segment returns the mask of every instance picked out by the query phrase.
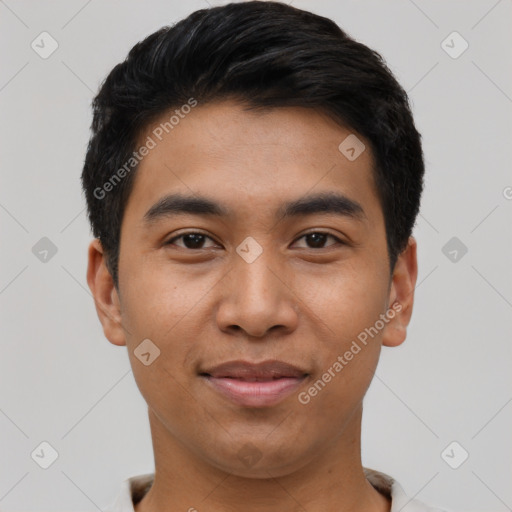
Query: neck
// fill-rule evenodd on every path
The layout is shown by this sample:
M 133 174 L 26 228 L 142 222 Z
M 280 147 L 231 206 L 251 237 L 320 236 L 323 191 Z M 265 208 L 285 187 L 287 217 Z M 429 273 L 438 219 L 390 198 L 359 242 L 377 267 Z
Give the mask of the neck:
M 177 440 L 165 427 L 149 408 L 149 416 L 155 459 L 155 475 L 153 485 L 140 503 L 135 506 L 135 512 L 197 511 L 222 512 L 243 510 L 249 512 L 266 512 L 270 510 L 279 510 L 283 512 L 297 512 L 306 510 L 310 512 L 330 511 L 345 512 L 390 512 L 390 500 L 375 490 L 365 477 L 360 456 L 360 436 L 362 409 L 360 408 L 337 438 L 321 453 L 302 467 L 281 476 L 274 476 L 268 471 L 268 477 L 253 478 L 238 476 L 220 469 L 200 458 Z

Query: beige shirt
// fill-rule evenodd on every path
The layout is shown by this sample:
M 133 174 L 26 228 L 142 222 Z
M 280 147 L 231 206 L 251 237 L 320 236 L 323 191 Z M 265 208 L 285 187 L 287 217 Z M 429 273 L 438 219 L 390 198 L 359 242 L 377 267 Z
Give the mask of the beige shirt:
M 428 506 L 417 500 L 408 498 L 400 485 L 393 478 L 386 474 L 370 469 L 364 468 L 365 473 L 368 480 L 376 490 L 390 498 L 392 502 L 391 508 L 391 512 L 447 512 L 440 509 Z M 120 492 L 112 505 L 104 510 L 104 512 L 134 512 L 134 504 L 139 503 L 151 486 L 154 477 L 154 473 L 150 473 L 132 477 L 123 481 Z

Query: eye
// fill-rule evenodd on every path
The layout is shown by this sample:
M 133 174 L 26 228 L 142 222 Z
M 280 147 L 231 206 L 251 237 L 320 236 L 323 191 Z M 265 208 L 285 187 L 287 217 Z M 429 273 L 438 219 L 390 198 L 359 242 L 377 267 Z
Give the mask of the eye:
M 187 232 L 173 238 L 167 241 L 164 245 L 176 245 L 183 248 L 188 249 L 204 249 L 209 247 L 204 247 L 204 243 L 206 239 L 213 241 L 213 239 L 206 235 L 202 233 L 198 232 Z M 183 245 L 175 244 L 174 241 L 178 240 L 183 239 Z
M 215 241 L 210 237 L 200 232 L 188 232 L 172 238 L 163 245 L 176 245 L 185 249 L 204 249 L 209 247 L 204 245 L 205 241 L 208 239 L 215 243 Z M 326 239 L 331 238 L 336 242 L 327 246 L 328 247 L 335 245 L 336 243 L 343 244 L 345 243 L 337 237 L 327 232 L 316 231 L 314 232 L 307 233 L 296 239 L 298 240 L 305 239 L 307 244 L 310 244 L 304 248 L 320 249 L 325 248 Z M 177 244 L 174 242 L 181 239 L 184 245 Z
M 340 244 L 344 244 L 344 242 L 338 238 L 331 234 L 326 232 L 314 231 L 316 232 L 311 232 L 304 235 L 296 240 L 306 239 L 306 243 L 310 243 L 311 246 L 305 248 L 324 248 L 325 241 L 330 237 Z M 330 246 L 336 244 L 331 244 Z

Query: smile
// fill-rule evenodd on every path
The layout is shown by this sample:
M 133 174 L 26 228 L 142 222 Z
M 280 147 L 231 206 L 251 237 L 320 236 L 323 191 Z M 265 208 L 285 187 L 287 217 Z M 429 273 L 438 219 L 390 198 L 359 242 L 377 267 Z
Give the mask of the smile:
M 239 405 L 247 407 L 268 407 L 276 404 L 295 391 L 299 388 L 306 376 L 300 377 L 287 377 L 273 378 L 269 380 L 263 380 L 255 379 L 251 380 L 239 379 L 228 377 L 214 377 L 207 375 L 202 376 L 211 387 L 215 390 Z
M 244 361 L 231 361 L 199 373 L 199 375 L 211 389 L 241 406 L 248 407 L 267 407 L 275 405 L 297 390 L 308 375 L 306 372 L 296 366 L 279 361 L 267 361 L 260 363 L 252 363 Z

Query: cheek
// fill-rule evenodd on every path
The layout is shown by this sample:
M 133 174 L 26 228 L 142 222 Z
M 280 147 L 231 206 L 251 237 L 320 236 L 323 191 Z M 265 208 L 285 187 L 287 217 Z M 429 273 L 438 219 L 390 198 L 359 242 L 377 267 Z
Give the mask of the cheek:
M 337 396 L 352 397 L 361 397 L 369 385 L 377 364 L 381 347 L 382 323 L 379 319 L 385 308 L 386 300 L 387 282 L 376 270 L 354 266 L 332 274 L 318 285 L 315 292 L 308 292 L 303 299 L 311 313 L 311 322 L 315 321 L 322 335 L 317 337 L 318 350 L 316 354 L 318 365 L 318 375 L 330 390 L 323 395 L 327 402 Z M 321 382 L 319 386 L 323 389 Z
M 352 414 L 360 404 L 371 382 L 378 363 L 381 347 L 381 331 L 376 332 L 371 330 L 383 311 L 384 303 L 384 287 L 380 287 L 375 281 L 361 279 L 357 280 L 340 277 L 331 280 L 328 286 L 329 292 L 315 296 L 314 312 L 328 328 L 328 336 L 317 338 L 317 348 L 315 355 L 317 363 L 316 370 L 308 386 L 298 398 L 299 403 L 310 413 L 310 417 L 324 418 L 317 420 L 339 428 Z M 331 428 L 324 424 L 326 431 Z M 336 435 L 335 428 L 330 434 Z
M 196 308 L 205 300 L 217 281 L 219 277 L 206 273 L 201 274 L 195 269 L 188 270 L 184 267 L 178 267 L 167 262 L 161 263 L 157 262 L 153 263 L 146 262 L 138 266 L 134 265 L 126 268 L 129 278 L 124 280 L 126 285 L 123 291 L 122 315 L 126 326 L 130 332 L 138 337 L 142 336 L 156 339 L 165 344 L 178 333 L 190 327 L 190 319 L 194 316 Z
M 214 283 L 198 282 L 183 272 L 163 272 L 163 268 L 156 265 L 149 265 L 143 272 L 142 267 L 126 268 L 129 278 L 124 281 L 125 287 L 121 288 L 122 320 L 127 332 L 126 337 L 130 360 L 137 386 L 148 403 L 153 403 L 160 396 L 168 395 L 170 409 L 175 401 L 175 407 L 184 406 L 179 396 L 188 384 L 184 380 L 188 378 L 184 371 L 192 371 L 186 357 L 199 338 L 204 327 L 198 321 L 198 312 L 204 313 L 205 296 Z M 154 358 L 153 353 L 158 356 L 148 365 L 143 364 Z M 151 356 L 142 356 L 149 351 Z
M 163 272 L 163 267 L 149 265 L 145 271 L 134 269 L 126 281 L 126 286 L 122 292 L 122 318 L 127 330 L 127 346 L 136 384 L 145 400 L 159 414 L 175 414 L 180 411 L 186 414 L 190 407 L 187 390 L 189 385 L 187 372 L 192 371 L 186 357 L 201 334 L 202 327 L 197 321 L 197 313 L 202 310 L 205 294 L 212 287 L 206 283 L 198 283 L 185 274 L 177 272 Z M 148 366 L 144 363 L 153 358 L 153 353 L 157 355 Z M 150 352 L 150 357 L 141 355 Z M 146 347 L 143 351 L 138 347 Z
M 352 263 L 346 262 L 337 269 L 321 275 L 316 275 L 313 281 L 310 276 L 303 276 L 296 279 L 296 287 L 301 290 L 301 300 L 308 310 L 318 319 L 317 323 L 322 324 L 329 329 L 325 330 L 334 339 L 338 349 L 357 337 L 364 329 L 372 326 L 384 311 L 387 297 L 387 284 L 386 277 L 376 266 L 359 261 Z

